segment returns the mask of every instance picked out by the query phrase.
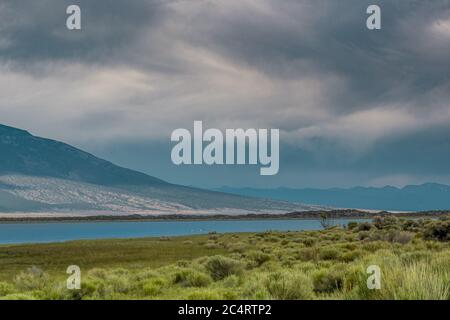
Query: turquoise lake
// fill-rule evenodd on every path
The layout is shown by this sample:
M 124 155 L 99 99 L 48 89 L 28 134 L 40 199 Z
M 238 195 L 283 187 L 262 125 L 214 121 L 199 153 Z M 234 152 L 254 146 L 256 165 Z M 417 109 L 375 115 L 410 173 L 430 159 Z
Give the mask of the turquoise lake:
M 314 219 L 280 220 L 262 220 L 215 220 L 193 221 L 151 221 L 129 222 L 77 222 L 45 223 L 10 223 L 0 224 L 0 244 L 34 243 L 43 242 L 55 242 L 86 239 L 125 238 L 155 237 L 164 236 L 177 236 L 201 234 L 212 232 L 224 233 L 231 232 L 261 232 L 270 230 L 283 231 L 316 230 L 322 229 L 320 221 Z M 336 225 L 345 225 L 351 221 L 370 221 L 366 219 L 336 219 L 332 223 Z

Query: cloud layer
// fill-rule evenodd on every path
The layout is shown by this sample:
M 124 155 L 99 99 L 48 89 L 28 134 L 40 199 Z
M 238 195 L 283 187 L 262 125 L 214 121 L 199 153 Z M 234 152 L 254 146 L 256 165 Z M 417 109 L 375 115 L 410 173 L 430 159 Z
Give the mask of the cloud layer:
M 365 28 L 366 8 L 373 1 L 347 0 L 338 1 L 310 0 L 192 0 L 70 1 L 48 0 L 31 2 L 7 0 L 0 3 L 0 115 L 3 123 L 29 129 L 34 133 L 64 140 L 99 152 L 126 145 L 138 145 L 146 140 L 157 145 L 169 143 L 170 132 L 179 127 L 191 127 L 194 120 L 203 120 L 206 126 L 224 128 L 248 127 L 281 129 L 282 161 L 279 176 L 266 182 L 249 173 L 249 184 L 304 185 L 380 184 L 384 181 L 400 184 L 432 179 L 450 183 L 450 142 L 450 0 L 424 1 L 377 1 L 382 10 L 382 30 L 370 31 Z M 149 160 L 147 171 L 152 173 L 152 165 L 162 168 L 159 176 L 164 177 L 177 169 L 179 174 L 169 177 L 176 182 L 189 183 L 191 177 L 181 178 L 186 168 L 172 168 L 167 155 L 154 163 Z M 82 31 L 68 31 L 65 27 L 65 9 L 70 4 L 79 4 L 82 10 Z M 130 165 L 138 155 L 125 152 L 126 156 L 115 154 L 126 165 Z M 229 176 L 229 170 L 217 169 L 216 180 Z M 241 169 L 235 170 L 235 183 L 240 183 Z M 206 177 L 199 183 L 207 186 L 211 184 Z

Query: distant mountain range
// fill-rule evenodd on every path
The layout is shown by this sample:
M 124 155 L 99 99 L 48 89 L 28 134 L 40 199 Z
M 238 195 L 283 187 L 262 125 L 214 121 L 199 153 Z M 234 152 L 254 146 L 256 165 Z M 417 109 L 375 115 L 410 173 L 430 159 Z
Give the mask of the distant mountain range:
M 121 167 L 64 143 L 34 136 L 27 131 L 7 126 L 0 125 L 0 213 L 27 213 L 100 214 L 158 214 L 209 213 L 214 214 L 281 213 L 299 210 L 313 210 L 317 207 L 282 201 L 258 199 L 171 184 L 157 178 L 132 170 Z
M 286 201 L 307 203 L 338 208 L 352 208 L 397 211 L 416 211 L 439 210 L 446 210 L 450 209 L 450 186 L 433 183 L 427 183 L 420 185 L 410 185 L 400 188 L 389 186 L 379 188 L 371 187 L 337 188 L 323 189 L 303 188 L 305 189 L 282 188 L 267 189 L 222 187 L 216 190 L 223 192 L 246 196 Z

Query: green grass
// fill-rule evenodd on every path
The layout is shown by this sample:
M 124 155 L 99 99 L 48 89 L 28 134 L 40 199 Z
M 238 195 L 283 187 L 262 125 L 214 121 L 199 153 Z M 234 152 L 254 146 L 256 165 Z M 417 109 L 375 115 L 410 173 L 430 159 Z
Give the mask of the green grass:
M 321 231 L 248 233 L 242 234 L 215 234 L 186 237 L 79 241 L 51 244 L 19 245 L 0 246 L 0 298 L 5 299 L 450 299 L 450 219 L 409 221 L 387 218 L 374 219 L 374 223 L 351 224 L 349 228 L 332 228 Z M 81 267 L 81 290 L 69 290 L 65 289 L 66 267 L 74 264 Z M 369 290 L 366 285 L 368 275 L 365 270 L 371 265 L 378 265 L 381 270 L 381 290 Z
M 190 237 L 158 238 L 91 240 L 44 244 L 6 245 L 0 246 L 0 280 L 6 281 L 10 280 L 19 272 L 32 266 L 36 266 L 44 270 L 52 276 L 65 275 L 67 266 L 75 264 L 86 270 L 94 267 L 139 269 L 145 267 L 150 267 L 154 268 L 173 263 L 180 260 L 191 260 L 206 255 L 226 253 L 225 249 L 220 247 L 212 249 L 207 247 L 203 244 L 208 240 L 208 236 L 192 236 Z

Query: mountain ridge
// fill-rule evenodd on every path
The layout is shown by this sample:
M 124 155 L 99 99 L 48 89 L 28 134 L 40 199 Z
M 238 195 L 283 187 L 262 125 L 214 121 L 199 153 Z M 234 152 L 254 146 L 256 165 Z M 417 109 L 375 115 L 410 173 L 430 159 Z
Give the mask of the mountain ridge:
M 376 187 L 364 187 L 360 186 L 348 188 L 328 188 L 324 189 L 310 188 L 289 188 L 285 187 L 273 188 L 244 188 L 222 187 L 213 190 L 247 196 L 277 200 L 307 203 L 338 208 L 354 208 L 376 210 L 411 211 L 442 210 L 450 209 L 450 186 L 443 184 L 430 182 L 417 185 L 407 185 L 400 188 L 392 186 Z
M 50 139 L 35 136 L 24 130 L 0 124 L 0 158 L 0 174 L 18 173 L 36 176 L 60 178 L 108 186 L 123 184 L 142 185 L 169 184 L 160 179 L 129 169 L 117 166 L 110 162 L 99 158 L 89 153 L 62 142 Z
M 32 135 L 28 131 L 0 124 L 0 213 L 11 212 L 43 212 L 69 214 L 79 213 L 88 214 L 165 214 L 196 213 L 215 214 L 219 213 L 236 214 L 263 213 L 282 213 L 299 210 L 315 210 L 314 206 L 282 201 L 266 200 L 172 184 L 144 173 L 121 167 L 65 143 Z

